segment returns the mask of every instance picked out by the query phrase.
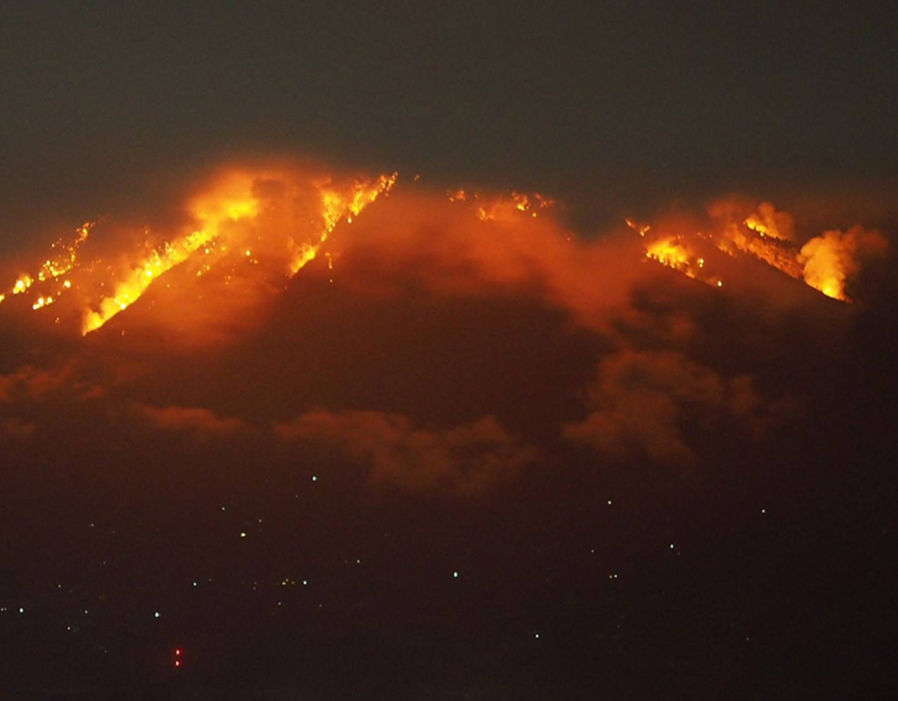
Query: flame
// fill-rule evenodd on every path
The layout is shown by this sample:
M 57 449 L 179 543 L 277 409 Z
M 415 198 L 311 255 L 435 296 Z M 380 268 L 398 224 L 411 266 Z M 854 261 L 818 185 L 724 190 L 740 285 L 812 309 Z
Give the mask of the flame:
M 13 296 L 36 293 L 29 303 L 34 312 L 58 302 L 66 293 L 73 292 L 83 335 L 96 330 L 141 298 L 153 283 L 180 264 L 187 264 L 192 276 L 202 278 L 221 265 L 232 266 L 220 277 L 227 286 L 237 274 L 236 265 L 257 265 L 271 263 L 267 270 L 293 275 L 315 258 L 323 244 L 340 222 L 349 223 L 381 195 L 390 191 L 397 181 L 398 173 L 355 179 L 317 175 L 288 168 L 271 169 L 227 169 L 188 202 L 189 224 L 169 233 L 144 230 L 141 241 L 128 253 L 83 260 L 82 246 L 88 242 L 95 222 L 84 222 L 69 240 L 58 239 L 51 247 L 51 252 L 37 268 L 20 274 L 0 296 L 0 304 Z M 301 203 L 289 222 L 269 221 L 266 209 L 272 200 L 272 183 L 288 192 L 284 202 L 292 203 L 294 195 Z M 126 232 L 133 241 L 134 232 Z
M 159 249 L 153 250 L 149 256 L 136 264 L 126 278 L 117 283 L 113 295 L 103 298 L 99 304 L 99 310 L 88 310 L 84 316 L 82 332 L 86 334 L 101 327 L 110 319 L 134 303 L 154 280 L 179 263 L 187 259 L 193 252 L 213 240 L 217 235 L 216 227 L 212 226 L 192 232 L 187 236 L 170 243 L 166 243 Z
M 651 226 L 647 224 L 639 224 L 629 218 L 626 218 L 625 221 L 628 227 L 632 229 L 638 233 L 641 237 L 645 237 L 648 232 L 651 231 Z
M 184 235 L 152 248 L 144 258 L 133 263 L 122 279 L 116 281 L 113 294 L 100 299 L 97 308 L 89 309 L 84 313 L 81 333 L 85 334 L 100 328 L 113 317 L 133 304 L 155 280 L 202 248 L 208 254 L 209 246 L 215 242 L 225 224 L 256 216 L 258 212 L 258 203 L 252 195 L 252 178 L 242 173 L 232 173 L 221 181 L 213 190 L 195 199 L 192 206 L 194 216 L 200 223 L 200 227 Z
M 171 318 L 177 316 L 179 333 L 202 316 L 195 309 L 188 318 L 186 303 L 206 295 L 205 308 L 217 303 L 215 314 L 234 314 L 235 303 L 246 309 L 264 294 L 253 289 L 275 289 L 315 259 L 338 226 L 351 224 L 365 209 L 396 185 L 398 173 L 352 178 L 280 168 L 228 168 L 185 204 L 190 219 L 168 231 L 126 231 L 101 227 L 101 236 L 92 236 L 95 222 L 85 222 L 67 239 L 57 240 L 44 260 L 0 291 L 0 302 L 38 311 L 54 304 L 60 319 L 69 314 L 79 321 L 83 335 L 99 329 L 154 288 L 143 308 L 167 310 L 155 319 L 173 329 Z M 828 231 L 803 243 L 794 234 L 794 220 L 765 201 L 755 207 L 741 203 L 725 202 L 712 205 L 710 226 L 702 229 L 682 220 L 648 224 L 627 218 L 626 223 L 640 238 L 645 258 L 715 288 L 722 287 L 720 250 L 733 257 L 750 255 L 833 298 L 850 302 L 845 290 L 862 257 L 884 249 L 887 243 L 879 234 L 856 228 L 846 232 Z M 447 200 L 495 234 L 507 229 L 541 231 L 552 224 L 552 216 L 530 223 L 556 202 L 540 193 L 483 194 L 459 189 L 444 192 Z M 107 230 L 114 234 L 103 255 L 84 255 L 108 238 Z M 116 256 L 108 256 L 108 249 L 122 243 L 126 235 L 132 243 Z M 333 271 L 335 258 L 326 250 L 328 271 Z M 191 287 L 188 281 L 203 278 L 202 287 Z M 224 304 L 226 286 L 232 291 Z M 246 291 L 245 301 L 235 302 Z
M 795 279 L 802 279 L 801 265 L 798 260 L 798 249 L 791 241 L 793 234 L 794 221 L 789 213 L 776 210 L 770 202 L 761 202 L 752 213 L 740 214 L 736 203 L 725 201 L 711 205 L 710 213 L 718 222 L 719 229 L 713 237 L 716 248 L 733 257 L 745 252 Z
M 723 281 L 706 273 L 706 257 L 696 255 L 695 249 L 709 244 L 732 257 L 747 254 L 834 299 L 851 302 L 845 292 L 846 280 L 859 270 L 858 258 L 881 253 L 887 248 L 887 241 L 881 234 L 856 227 L 847 232 L 828 231 L 799 245 L 794 244 L 794 218 L 787 212 L 779 211 L 770 202 L 762 202 L 751 212 L 741 201 L 723 200 L 712 204 L 709 211 L 716 224 L 709 233 L 696 230 L 651 236 L 652 227 L 627 219 L 626 224 L 646 240 L 646 256 L 688 276 L 721 287 Z
M 794 219 L 788 212 L 778 211 L 770 202 L 762 202 L 753 213 L 744 219 L 741 226 L 731 221 L 726 223 L 718 244 L 721 249 L 732 254 L 734 248 L 752 255 L 793 278 L 800 280 L 828 297 L 848 303 L 852 302 L 845 292 L 846 280 L 857 272 L 860 266 L 856 256 L 870 252 L 881 253 L 887 246 L 886 240 L 876 232 L 866 232 L 858 226 L 846 233 L 836 230 L 828 231 L 797 246 L 791 242 L 794 232 Z
M 791 240 L 795 221 L 789 213 L 776 210 L 770 202 L 761 202 L 755 211 L 746 217 L 743 222 L 745 226 L 755 232 L 762 238 L 769 237 L 780 240 Z
M 51 255 L 43 261 L 34 273 L 21 273 L 8 289 L 11 295 L 21 295 L 36 287 L 48 288 L 60 278 L 67 275 L 77 264 L 79 249 L 88 239 L 95 222 L 86 222 L 77 228 L 73 237 L 68 241 L 62 238 L 58 239 L 50 246 Z M 53 293 L 41 292 L 32 304 L 32 309 L 36 310 L 47 306 L 57 300 L 66 290 L 71 289 L 71 282 L 67 280 L 62 283 L 62 287 L 56 287 Z M 0 293 L 0 303 L 7 299 L 7 293 Z
M 477 203 L 476 212 L 477 217 L 483 221 L 509 221 L 513 216 L 527 215 L 535 219 L 541 211 L 556 206 L 556 200 L 547 197 L 538 192 L 528 194 L 514 191 L 506 195 L 488 196 L 483 196 L 479 193 L 469 193 L 462 189 L 446 191 L 447 199 L 453 203 Z
M 700 231 L 690 235 L 679 233 L 668 233 L 668 226 L 662 226 L 656 232 L 651 225 L 638 223 L 628 217 L 625 221 L 628 227 L 637 233 L 644 241 L 645 257 L 681 273 L 690 278 L 695 279 L 714 287 L 722 287 L 723 283 L 720 277 L 706 269 L 706 258 L 699 250 L 707 246 Z
M 669 267 L 680 270 L 691 277 L 692 267 L 692 254 L 680 243 L 674 238 L 667 238 L 656 241 L 648 246 L 646 250 L 646 256 L 655 260 Z
M 317 240 L 311 243 L 306 242 L 299 245 L 289 266 L 290 274 L 294 275 L 316 257 L 321 247 L 327 240 L 330 234 L 340 221 L 344 219 L 349 223 L 382 194 L 388 193 L 398 180 L 398 172 L 388 175 L 382 174 L 374 181 L 356 180 L 347 192 L 335 188 L 329 183 L 321 188 L 324 227 Z
M 859 259 L 883 254 L 889 244 L 882 235 L 874 231 L 867 231 L 857 226 L 846 232 L 834 230 L 827 231 L 805 243 L 800 250 L 799 260 L 803 267 L 802 274 L 806 283 L 822 292 L 826 296 L 847 302 L 851 301 L 845 292 L 845 284 L 847 279 L 858 271 L 860 266 Z
M 84 318 L 83 333 L 88 333 L 101 327 L 110 319 L 134 303 L 155 280 L 172 268 L 199 252 L 203 256 L 224 255 L 229 249 L 228 241 L 220 242 L 222 238 L 239 238 L 233 225 L 243 222 L 254 222 L 260 216 L 262 204 L 254 185 L 270 173 L 239 172 L 225 178 L 215 187 L 195 200 L 192 208 L 194 217 L 200 224 L 199 228 L 186 235 L 152 250 L 146 258 L 134 265 L 129 274 L 117 283 L 114 293 L 100 301 L 99 309 L 89 311 Z M 329 179 L 316 183 L 320 196 L 321 232 L 311 241 L 293 242 L 291 258 L 286 267 L 291 277 L 312 260 L 335 227 L 344 219 L 349 222 L 380 195 L 392 188 L 398 177 L 397 172 L 371 180 L 357 179 L 348 188 L 342 188 Z M 250 246 L 242 250 L 242 257 L 251 264 L 259 265 L 259 258 Z M 209 272 L 214 263 L 202 263 L 195 274 L 198 278 Z M 229 275 L 224 284 L 231 282 Z
M 34 282 L 32 277 L 28 274 L 24 274 L 16 280 L 13 286 L 12 291 L 13 294 L 21 294 L 30 288 Z

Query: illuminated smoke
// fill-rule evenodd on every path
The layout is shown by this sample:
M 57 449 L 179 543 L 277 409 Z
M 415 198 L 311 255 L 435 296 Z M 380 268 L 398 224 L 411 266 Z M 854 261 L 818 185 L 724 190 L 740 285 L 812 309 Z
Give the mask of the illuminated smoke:
M 627 218 L 627 224 L 645 240 L 645 256 L 690 277 L 721 286 L 723 281 L 710 274 L 707 253 L 698 253 L 710 245 L 732 257 L 749 255 L 793 278 L 800 280 L 829 297 L 847 302 L 851 301 L 845 293 L 846 281 L 860 271 L 861 259 L 881 255 L 887 248 L 887 241 L 881 234 L 855 227 L 845 233 L 835 230 L 826 232 L 801 244 L 795 242 L 796 236 L 794 218 L 787 212 L 777 210 L 770 202 L 762 202 L 755 209 L 742 200 L 732 198 L 712 203 L 708 210 L 712 220 L 711 225 L 704 230 L 679 226 L 672 232 L 663 228 L 638 224 Z
M 791 240 L 794 235 L 794 218 L 787 212 L 778 212 L 770 202 L 763 202 L 758 205 L 757 210 L 744 219 L 744 223 L 748 228 L 756 232 L 763 238 L 769 237 L 782 240 Z
M 798 236 L 793 216 L 765 202 L 755 205 L 733 198 L 712 203 L 705 221 L 671 217 L 649 224 L 626 220 L 639 239 L 613 237 L 591 240 L 577 239 L 554 215 L 555 201 L 539 193 L 485 194 L 460 188 L 442 193 L 404 192 L 387 217 L 371 228 L 353 223 L 367 207 L 395 188 L 397 173 L 362 178 L 282 166 L 225 168 L 185 203 L 186 219 L 166 230 L 128 231 L 110 221 L 82 224 L 69 239 L 56 241 L 44 261 L 17 276 L 0 294 L 0 303 L 40 313 L 54 304 L 56 324 L 67 318 L 85 334 L 97 330 L 144 297 L 139 314 L 172 337 L 202 341 L 231 334 L 240 320 L 258 318 L 259 304 L 273 300 L 289 279 L 325 250 L 330 281 L 343 244 L 331 237 L 338 225 L 355 260 L 386 261 L 388 266 L 409 268 L 412 275 L 441 290 L 474 290 L 489 285 L 538 288 L 549 299 L 590 325 L 632 291 L 632 284 L 652 273 L 638 271 L 640 257 L 716 288 L 724 287 L 724 271 L 735 271 L 725 257 L 751 256 L 833 298 L 849 301 L 846 290 L 864 258 L 883 253 L 887 244 L 881 235 L 858 228 L 828 232 L 807 241 Z M 366 280 L 372 289 L 390 282 L 372 282 L 356 269 L 356 282 Z
M 874 231 L 867 231 L 857 225 L 846 232 L 835 230 L 827 231 L 804 244 L 800 251 L 799 260 L 803 265 L 803 278 L 807 284 L 819 290 L 824 294 L 835 299 L 850 301 L 845 292 L 845 281 L 859 271 L 861 259 L 884 254 L 888 244 L 882 235 Z
M 723 286 L 722 278 L 712 272 L 707 264 L 709 245 L 700 232 L 686 233 L 671 230 L 679 230 L 683 225 L 664 224 L 656 228 L 646 224 L 639 224 L 630 219 L 625 219 L 627 225 L 644 239 L 644 249 L 645 257 L 677 271 L 691 278 L 719 288 Z
M 139 298 L 150 284 L 158 277 L 196 253 L 209 256 L 239 249 L 252 264 L 258 261 L 251 246 L 247 248 L 235 224 L 260 217 L 262 205 L 258 183 L 274 180 L 289 184 L 300 176 L 293 174 L 250 172 L 232 172 L 209 191 L 202 194 L 193 202 L 193 214 L 199 225 L 197 229 L 151 251 L 149 256 L 132 267 L 126 277 L 118 282 L 114 294 L 101 300 L 98 310 L 91 310 L 85 316 L 83 332 L 87 333 L 100 327 Z M 344 186 L 328 177 L 312 183 L 319 197 L 317 216 L 304 222 L 291 222 L 297 233 L 291 238 L 289 274 L 293 275 L 316 256 L 321 245 L 337 224 L 345 218 L 349 222 L 382 193 L 388 191 L 396 183 L 396 173 L 389 176 L 383 175 L 374 180 L 357 179 Z M 211 268 L 207 263 L 196 272 L 199 277 Z M 262 245 L 266 248 L 269 242 L 263 241 Z
M 323 187 L 322 194 L 324 228 L 316 241 L 299 245 L 290 263 L 290 274 L 294 275 L 316 256 L 322 244 L 326 242 L 329 235 L 342 219 L 351 224 L 354 217 L 359 215 L 364 208 L 376 200 L 378 196 L 391 190 L 398 178 L 398 172 L 390 175 L 381 175 L 373 182 L 356 180 L 348 189 L 338 190 L 330 183 Z
M 284 277 L 293 275 L 316 256 L 320 247 L 340 221 L 349 223 L 380 195 L 390 190 L 396 182 L 397 174 L 368 178 L 351 178 L 310 173 L 292 169 L 233 169 L 228 169 L 189 202 L 190 224 L 170 232 L 144 231 L 139 242 L 128 250 L 84 258 L 82 247 L 87 241 L 95 223 L 84 223 L 69 242 L 61 239 L 51 246 L 51 255 L 35 270 L 20 274 L 6 292 L 0 293 L 0 304 L 12 296 L 34 294 L 29 305 L 35 312 L 55 303 L 68 291 L 77 292 L 77 310 L 83 335 L 96 330 L 140 299 L 158 280 L 181 264 L 188 264 L 196 277 L 206 276 L 218 268 L 225 285 L 238 276 L 238 268 L 268 262 Z M 271 211 L 266 211 L 272 184 L 284 191 L 284 201 L 299 201 L 286 217 L 272 223 Z M 134 235 L 112 229 L 117 244 Z
M 748 254 L 794 278 L 801 279 L 801 268 L 797 260 L 797 249 L 791 241 L 794 234 L 794 221 L 789 213 L 778 211 L 768 202 L 763 202 L 752 211 L 747 211 L 744 203 L 732 200 L 713 202 L 708 211 L 715 220 L 713 239 L 716 247 L 729 255 Z

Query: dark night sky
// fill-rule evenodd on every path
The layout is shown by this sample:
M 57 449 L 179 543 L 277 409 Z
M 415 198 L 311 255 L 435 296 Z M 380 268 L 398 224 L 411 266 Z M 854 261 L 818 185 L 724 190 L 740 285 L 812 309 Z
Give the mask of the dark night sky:
M 76 218 L 90 216 L 138 193 L 163 173 L 183 172 L 224 157 L 249 152 L 294 153 L 445 178 L 573 192 L 610 208 L 731 188 L 892 178 L 898 152 L 894 6 L 881 2 L 838 6 L 781 2 L 697 3 L 610 2 L 559 7 L 549 3 L 386 3 L 227 3 L 63 3 L 4 3 L 0 17 L 3 109 L 1 123 L 3 242 L 16 239 L 12 231 L 53 211 Z
M 895 593 L 898 379 L 894 366 L 898 291 L 898 80 L 896 7 L 889 3 L 654 3 L 631 0 L 558 7 L 558 3 L 0 3 L 0 275 L 0 385 L 0 699 L 314 699 L 871 698 L 894 696 Z M 195 191 L 216 192 L 209 174 L 234 161 L 249 165 L 257 213 L 225 220 L 219 233 L 233 250 L 194 255 L 156 276 L 141 298 L 92 334 L 79 334 L 80 315 L 137 265 L 134 252 L 187 231 L 185 203 Z M 767 198 L 794 215 L 793 240 L 761 242 L 794 268 L 801 245 L 833 227 L 851 305 L 812 290 L 807 268 L 785 275 L 742 251 L 727 257 L 707 241 L 750 233 L 742 219 Z M 284 242 L 319 234 L 319 173 L 303 159 L 313 159 L 340 184 L 352 173 L 400 172 L 399 184 L 349 223 L 338 223 L 322 253 L 292 278 L 284 277 Z M 54 307 L 31 309 L 42 283 L 15 296 L 11 282 L 55 240 L 87 220 L 98 221 L 70 274 L 75 286 Z M 644 243 L 673 230 L 708 257 L 695 280 L 645 259 Z M 561 202 L 532 218 L 494 197 L 511 190 L 543 192 Z M 622 228 L 622 215 L 653 220 L 648 240 Z M 482 199 L 448 202 L 449 187 L 483 192 Z

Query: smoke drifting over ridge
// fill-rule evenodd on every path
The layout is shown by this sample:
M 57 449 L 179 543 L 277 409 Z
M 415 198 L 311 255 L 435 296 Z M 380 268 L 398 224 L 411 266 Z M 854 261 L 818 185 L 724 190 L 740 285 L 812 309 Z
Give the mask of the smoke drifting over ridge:
M 11 344 L 0 380 L 4 441 L 29 441 L 53 429 L 40 404 L 76 402 L 112 422 L 133 420 L 142 430 L 213 436 L 219 441 L 252 439 L 288 452 L 316 444 L 335 461 L 360 465 L 373 480 L 415 490 L 442 489 L 465 495 L 500 487 L 540 456 L 551 463 L 559 449 L 589 449 L 604 462 L 641 461 L 684 468 L 703 465 L 706 446 L 760 441 L 796 416 L 814 388 L 803 370 L 768 366 L 789 356 L 795 334 L 817 349 L 848 331 L 852 313 L 817 292 L 847 301 L 866 261 L 888 255 L 885 235 L 859 226 L 846 231 L 798 232 L 791 216 L 773 205 L 732 198 L 711 203 L 707 213 L 681 214 L 584 238 L 568 228 L 556 213 L 563 205 L 541 194 L 433 190 L 424 183 L 391 174 L 363 176 L 281 164 L 276 167 L 228 167 L 185 199 L 185 215 L 169 232 L 119 228 L 113 216 L 84 224 L 52 245 L 45 261 L 18 269 L 5 287 L 0 316 Z

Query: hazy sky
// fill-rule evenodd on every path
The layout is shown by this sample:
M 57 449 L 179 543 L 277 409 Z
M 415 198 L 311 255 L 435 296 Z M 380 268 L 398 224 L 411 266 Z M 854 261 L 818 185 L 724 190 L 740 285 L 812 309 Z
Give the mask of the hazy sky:
M 444 178 L 573 191 L 605 207 L 735 188 L 892 177 L 898 154 L 894 7 L 882 2 L 823 7 L 811 2 L 669 3 L 635 2 L 547 3 L 211 3 L 4 3 L 0 13 L 0 71 L 4 109 L 0 115 L 0 203 L 4 242 L 56 212 L 61 219 L 92 216 L 123 200 L 151 197 L 159 182 L 223 157 L 249 152 L 298 153 Z

